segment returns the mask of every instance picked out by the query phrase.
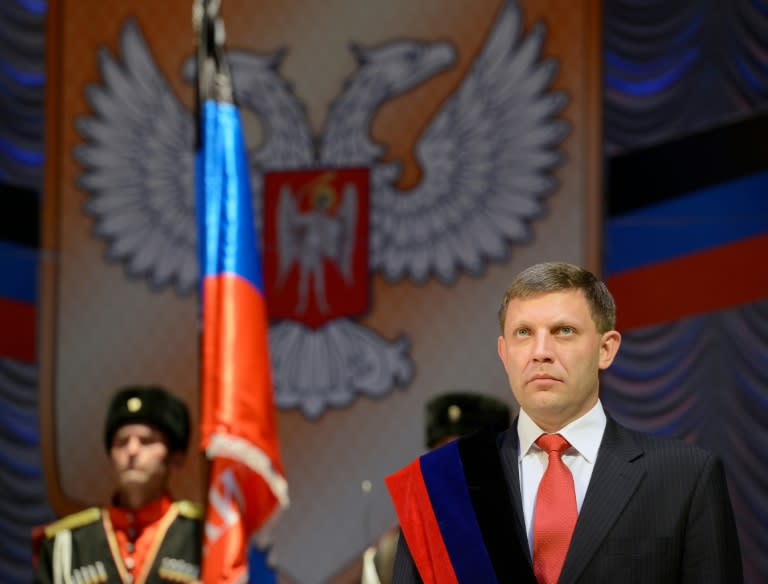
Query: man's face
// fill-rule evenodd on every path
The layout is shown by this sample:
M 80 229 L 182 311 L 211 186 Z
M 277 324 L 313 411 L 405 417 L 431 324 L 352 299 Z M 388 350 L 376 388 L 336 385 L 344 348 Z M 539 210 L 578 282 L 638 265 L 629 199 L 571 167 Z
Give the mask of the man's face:
M 582 291 L 573 289 L 540 294 L 532 297 L 512 299 L 508 304 L 503 335 L 498 338 L 498 353 L 505 368 L 512 391 L 521 407 L 544 430 L 554 432 L 586 413 L 597 402 L 599 385 L 598 370 L 605 369 L 612 363 L 620 343 L 620 335 L 616 330 L 599 334 L 590 313 L 588 304 Z
M 115 433 L 110 451 L 110 457 L 117 485 L 117 490 L 121 496 L 129 494 L 133 497 L 142 495 L 148 501 L 162 494 L 166 488 L 174 456 L 169 451 L 166 438 L 159 430 L 146 424 L 137 423 L 122 426 Z

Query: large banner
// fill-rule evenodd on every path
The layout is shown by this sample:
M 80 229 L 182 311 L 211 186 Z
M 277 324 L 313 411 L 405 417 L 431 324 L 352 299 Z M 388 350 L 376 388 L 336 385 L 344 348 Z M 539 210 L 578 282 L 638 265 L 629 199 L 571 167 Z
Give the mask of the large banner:
M 221 10 L 227 29 L 227 56 L 245 128 L 257 233 L 263 246 L 272 371 L 285 470 L 291 487 L 291 505 L 276 530 L 275 559 L 284 580 L 306 583 L 338 581 L 351 572 L 364 547 L 395 521 L 382 479 L 424 449 L 423 406 L 433 394 L 467 388 L 512 399 L 496 351 L 496 312 L 502 293 L 515 272 L 534 262 L 558 258 L 597 269 L 600 202 L 600 0 L 419 0 L 291 0 L 223 0 Z M 101 447 L 101 419 L 112 391 L 126 383 L 161 383 L 181 394 L 198 415 L 199 369 L 194 174 L 195 124 L 192 2 L 64 0 L 51 4 L 49 48 L 48 156 L 41 311 L 41 396 L 45 463 L 51 503 L 61 513 L 109 498 L 108 464 Z M 186 472 L 173 486 L 175 494 L 202 500 L 203 479 L 200 458 L 191 455 Z

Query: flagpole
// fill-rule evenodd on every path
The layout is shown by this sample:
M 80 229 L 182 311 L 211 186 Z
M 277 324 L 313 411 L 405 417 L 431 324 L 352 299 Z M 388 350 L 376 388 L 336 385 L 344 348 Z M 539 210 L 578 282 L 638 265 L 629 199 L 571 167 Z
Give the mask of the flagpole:
M 209 37 L 207 30 L 210 25 L 207 17 L 209 0 L 193 0 L 192 7 L 192 19 L 194 42 L 196 53 L 195 82 L 195 91 L 194 95 L 195 103 L 195 156 L 200 158 L 203 143 L 202 138 L 202 106 L 204 102 L 203 91 L 205 84 L 201 73 L 202 65 L 207 58 Z M 197 291 L 198 297 L 196 313 L 197 355 L 198 370 L 197 381 L 197 392 L 198 420 L 202 414 L 202 381 L 203 377 L 202 342 L 202 280 L 204 272 L 201 263 L 203 257 L 202 252 L 203 239 L 201 230 L 198 224 L 197 235 L 197 250 L 199 283 Z M 203 448 L 198 444 L 197 453 L 200 463 L 200 483 L 201 502 L 204 508 L 203 517 L 207 515 L 208 498 L 207 494 L 210 472 L 210 463 Z M 198 188 L 194 196 L 199 197 Z M 201 537 L 200 545 L 202 549 L 203 542 Z M 199 167 L 199 163 L 194 166 Z
M 208 584 L 232 584 L 248 577 L 248 559 L 251 539 L 258 543 L 253 550 L 253 583 L 276 583 L 276 574 L 266 561 L 274 521 L 288 505 L 287 485 L 280 453 L 269 356 L 268 325 L 260 248 L 254 220 L 249 168 L 240 113 L 235 103 L 231 75 L 224 56 L 224 25 L 219 13 L 221 0 L 194 0 L 193 21 L 197 39 L 197 98 L 196 204 L 200 282 L 199 322 L 200 358 L 200 436 L 206 459 L 206 517 L 203 556 L 203 580 Z
M 195 84 L 195 142 L 196 170 L 201 167 L 204 128 L 203 123 L 203 103 L 213 95 L 213 80 L 217 66 L 217 54 L 215 47 L 214 22 L 218 16 L 219 0 L 193 0 L 192 19 L 196 51 Z M 203 279 L 205 272 L 203 261 L 205 254 L 205 221 L 198 216 L 197 223 L 197 252 L 199 277 L 197 311 L 197 333 L 198 371 L 197 382 L 198 420 L 202 418 L 203 412 L 203 318 Z M 200 475 L 203 512 L 203 518 L 208 516 L 209 499 L 208 494 L 211 472 L 211 462 L 200 441 L 197 449 L 201 471 Z M 201 209 L 203 204 L 200 189 L 196 188 L 196 209 Z M 199 545 L 203 548 L 204 541 L 202 537 Z M 205 552 L 201 548 L 201 558 Z

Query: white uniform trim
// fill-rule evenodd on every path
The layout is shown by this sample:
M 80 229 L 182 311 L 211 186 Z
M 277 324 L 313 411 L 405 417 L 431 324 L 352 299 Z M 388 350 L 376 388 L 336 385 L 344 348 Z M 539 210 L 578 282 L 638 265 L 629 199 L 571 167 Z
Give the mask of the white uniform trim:
M 52 563 L 54 584 L 72 584 L 72 580 L 71 576 L 72 572 L 71 568 L 72 552 L 72 534 L 70 529 L 64 529 L 56 534 L 54 541 Z

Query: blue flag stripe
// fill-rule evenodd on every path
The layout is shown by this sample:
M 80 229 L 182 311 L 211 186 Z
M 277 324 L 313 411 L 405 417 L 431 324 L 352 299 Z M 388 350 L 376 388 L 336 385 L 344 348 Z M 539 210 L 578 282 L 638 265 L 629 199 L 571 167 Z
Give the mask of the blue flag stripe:
M 277 584 L 277 580 L 275 572 L 269 565 L 267 559 L 267 551 L 262 551 L 255 547 L 251 547 L 249 551 L 249 556 L 248 560 L 249 568 L 249 582 L 253 584 Z
M 205 277 L 226 273 L 236 274 L 246 279 L 263 293 L 263 282 L 255 231 L 253 205 L 251 198 L 250 177 L 243 140 L 239 111 L 233 104 L 221 103 L 210 100 L 204 104 L 203 138 L 202 161 L 203 172 L 198 174 L 198 202 L 202 211 L 199 215 L 204 223 L 199 228 L 203 241 L 199 242 L 203 260 L 201 270 Z
M 613 217 L 606 222 L 606 273 L 610 275 L 714 248 L 768 232 L 768 175 L 765 171 L 693 192 L 689 194 Z
M 38 250 L 10 242 L 0 241 L 0 297 L 22 302 L 34 303 L 37 299 L 37 288 Z

